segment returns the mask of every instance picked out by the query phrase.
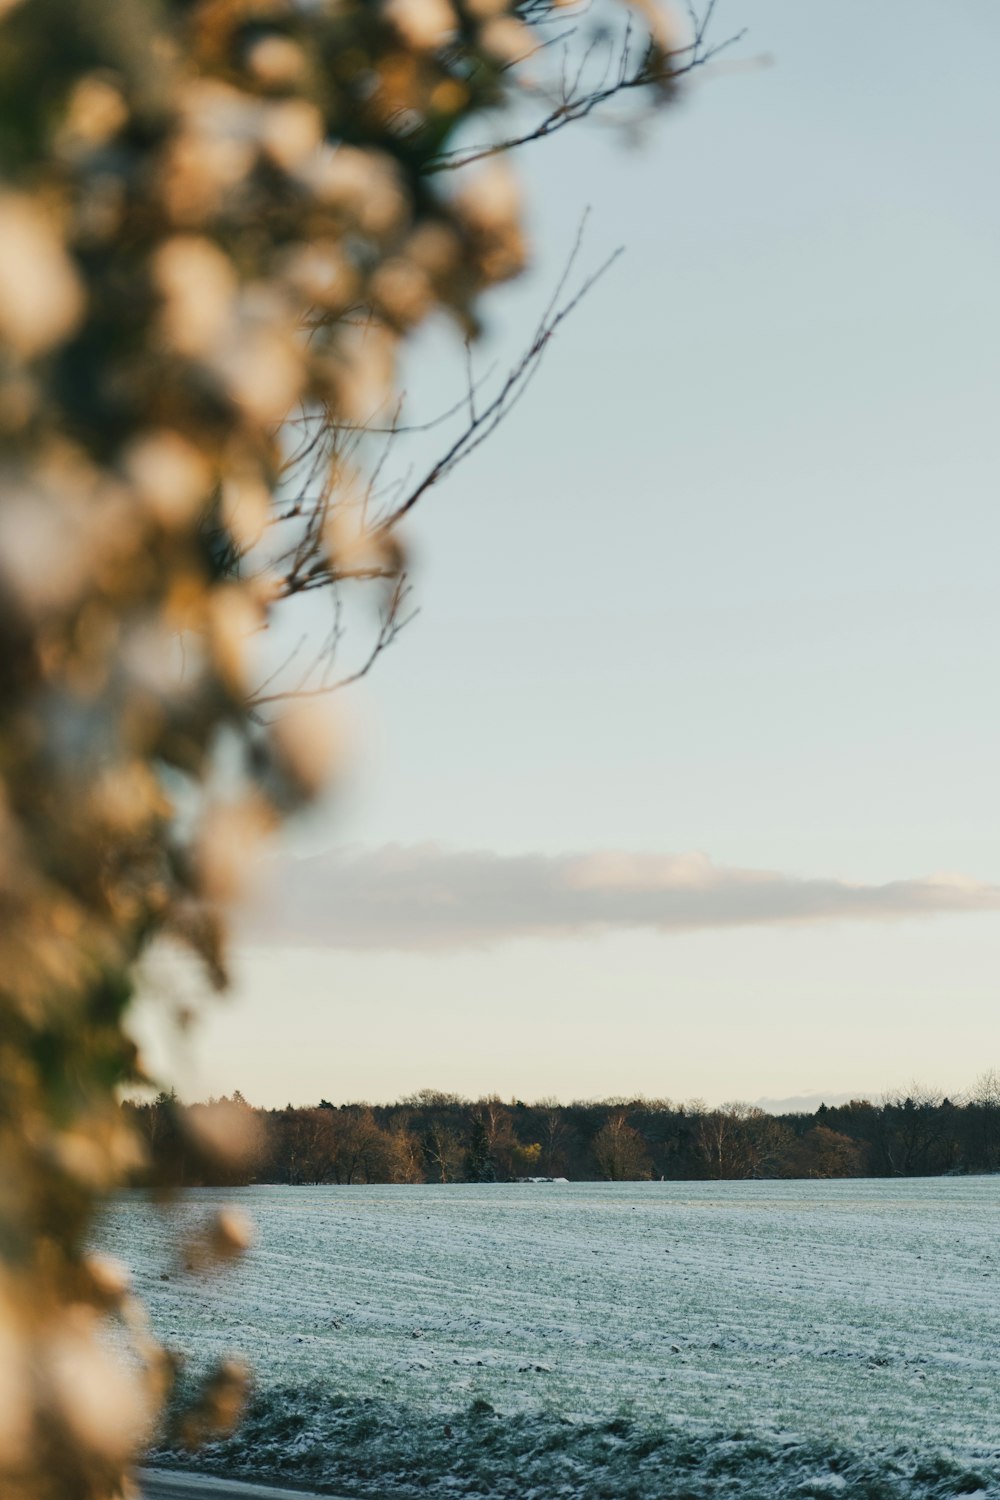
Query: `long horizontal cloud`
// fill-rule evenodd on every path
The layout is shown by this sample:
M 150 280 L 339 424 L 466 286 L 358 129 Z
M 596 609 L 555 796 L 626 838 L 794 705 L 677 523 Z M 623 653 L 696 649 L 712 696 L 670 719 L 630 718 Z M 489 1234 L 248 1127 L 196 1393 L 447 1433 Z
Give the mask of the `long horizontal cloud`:
M 343 849 L 310 858 L 273 862 L 243 932 L 245 941 L 345 948 L 438 949 L 490 945 L 514 938 L 555 936 L 635 928 L 672 932 L 839 920 L 880 920 L 951 913 L 1000 910 L 1000 887 L 956 876 L 901 880 L 878 885 L 855 884 L 833 878 L 799 878 L 777 872 L 716 865 L 703 854 L 658 855 L 612 852 L 566 855 L 505 855 L 483 850 L 461 851 L 430 843 L 374 849 Z

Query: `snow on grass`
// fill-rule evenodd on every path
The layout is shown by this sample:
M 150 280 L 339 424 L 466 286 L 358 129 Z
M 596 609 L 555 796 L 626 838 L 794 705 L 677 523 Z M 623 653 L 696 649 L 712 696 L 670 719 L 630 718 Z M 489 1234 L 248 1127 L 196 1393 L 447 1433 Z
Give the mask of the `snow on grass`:
M 266 1187 L 227 1192 L 195 1191 L 165 1211 L 132 1197 L 111 1206 L 100 1242 L 130 1264 L 161 1336 L 198 1366 L 219 1354 L 242 1350 L 258 1369 L 258 1400 L 250 1427 L 201 1463 L 369 1492 L 391 1482 L 394 1491 L 506 1497 L 718 1495 L 721 1479 L 734 1495 L 1000 1495 L 1000 1178 L 907 1181 L 324 1188 Z M 188 1277 L 174 1259 L 178 1238 L 222 1202 L 246 1206 L 257 1222 L 258 1243 L 240 1266 L 211 1279 Z

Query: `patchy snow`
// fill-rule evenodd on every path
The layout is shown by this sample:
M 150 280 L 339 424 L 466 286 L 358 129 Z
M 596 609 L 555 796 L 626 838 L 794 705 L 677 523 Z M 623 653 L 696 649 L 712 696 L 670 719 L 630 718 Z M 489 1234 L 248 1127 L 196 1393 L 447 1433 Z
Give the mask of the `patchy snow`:
M 198 1190 L 163 1211 L 133 1197 L 111 1206 L 100 1243 L 130 1264 L 161 1336 L 198 1366 L 220 1354 L 242 1350 L 258 1368 L 258 1397 L 253 1420 L 241 1436 L 198 1460 L 205 1466 L 357 1491 L 532 1497 L 606 1496 L 738 1495 L 1000 1497 L 1000 1178 L 886 1181 L 509 1185 Z M 208 1280 L 187 1275 L 174 1258 L 177 1239 L 222 1202 L 240 1202 L 257 1220 L 258 1242 L 242 1264 Z

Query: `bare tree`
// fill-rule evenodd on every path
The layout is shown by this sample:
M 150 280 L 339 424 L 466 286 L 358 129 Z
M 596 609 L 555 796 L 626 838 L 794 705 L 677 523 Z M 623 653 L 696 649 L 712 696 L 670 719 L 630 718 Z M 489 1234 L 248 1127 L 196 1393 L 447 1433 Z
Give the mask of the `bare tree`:
M 738 1101 L 728 1103 L 701 1115 L 698 1124 L 698 1140 L 699 1152 L 710 1175 L 720 1179 L 740 1179 L 774 1175 L 783 1154 L 794 1139 L 787 1127 L 759 1107 Z
M 1000 1168 L 1000 1073 L 993 1067 L 981 1073 L 973 1087 L 969 1101 L 977 1114 L 980 1158 L 987 1170 L 994 1171 Z
M 429 1177 L 442 1184 L 461 1180 L 464 1158 L 464 1151 L 461 1139 L 451 1127 L 433 1121 L 428 1127 L 423 1138 L 423 1149 Z
M 627 1116 L 624 1111 L 610 1113 L 592 1141 L 592 1150 L 600 1171 L 610 1181 L 622 1181 L 648 1178 L 651 1173 L 651 1162 L 641 1134 L 628 1124 Z
M 570 1142 L 570 1133 L 557 1100 L 540 1100 L 540 1106 L 543 1110 L 541 1126 L 541 1152 L 539 1162 L 540 1169 L 547 1175 L 558 1176 L 566 1174 L 568 1167 L 567 1155 Z
M 878 1143 L 889 1173 L 908 1176 L 918 1175 L 956 1165 L 958 1153 L 953 1109 L 942 1091 L 913 1081 L 907 1088 L 885 1094 L 880 1102 Z

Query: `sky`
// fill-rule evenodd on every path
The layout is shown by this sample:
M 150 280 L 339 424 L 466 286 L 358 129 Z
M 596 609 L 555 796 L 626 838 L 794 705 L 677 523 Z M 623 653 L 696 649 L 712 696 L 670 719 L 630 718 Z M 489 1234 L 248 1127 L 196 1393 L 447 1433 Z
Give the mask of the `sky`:
M 634 148 L 606 129 L 578 127 L 521 153 L 535 253 L 533 273 L 495 298 L 476 368 L 502 370 L 526 340 L 589 206 L 582 272 L 622 244 L 625 253 L 560 331 L 529 394 L 490 443 L 419 509 L 409 533 L 418 615 L 349 704 L 351 756 L 331 795 L 269 858 L 255 909 L 238 930 L 233 991 L 182 1044 L 143 1020 L 151 1060 L 190 1097 L 239 1089 L 258 1104 L 394 1097 L 424 1086 L 524 1098 L 633 1094 L 723 1100 L 872 1094 L 917 1078 L 954 1092 L 999 1061 L 1000 856 L 997 815 L 1000 512 L 997 507 L 1000 200 L 992 189 L 1000 128 L 994 89 L 1000 13 L 988 0 L 806 6 L 799 0 L 719 0 L 714 35 L 748 32 Z M 406 371 L 416 418 L 461 394 L 463 368 L 431 330 Z M 187 991 L 194 981 L 161 962 L 148 988 Z

